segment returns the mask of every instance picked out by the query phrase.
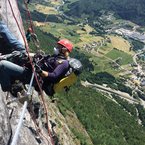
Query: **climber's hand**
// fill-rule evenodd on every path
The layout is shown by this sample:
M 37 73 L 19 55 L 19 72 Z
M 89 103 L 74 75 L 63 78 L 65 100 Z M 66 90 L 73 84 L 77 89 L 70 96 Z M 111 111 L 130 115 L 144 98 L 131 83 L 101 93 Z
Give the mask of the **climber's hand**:
M 5 55 L 1 55 L 0 58 L 0 62 L 2 60 L 6 60 L 7 59 Z
M 36 73 L 41 74 L 42 72 L 42 71 L 41 67 L 36 64 L 35 67 L 35 69 Z
M 21 55 L 21 52 L 19 51 L 14 51 L 10 54 L 12 54 L 12 57 L 16 57 Z

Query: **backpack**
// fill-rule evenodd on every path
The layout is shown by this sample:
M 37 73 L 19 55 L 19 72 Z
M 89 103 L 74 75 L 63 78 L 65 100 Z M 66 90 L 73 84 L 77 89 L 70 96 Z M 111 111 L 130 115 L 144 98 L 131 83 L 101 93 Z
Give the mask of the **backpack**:
M 70 58 L 69 61 L 69 69 L 67 73 L 66 73 L 64 78 L 61 79 L 58 83 L 54 84 L 53 88 L 54 92 L 59 92 L 63 90 L 69 90 L 67 89 L 77 81 L 77 77 L 82 71 L 82 64 L 79 60 L 74 58 Z
M 79 60 L 74 58 L 70 58 L 69 61 L 69 69 L 65 76 L 67 76 L 71 74 L 73 71 L 74 73 L 74 74 L 78 76 L 82 71 L 82 64 Z

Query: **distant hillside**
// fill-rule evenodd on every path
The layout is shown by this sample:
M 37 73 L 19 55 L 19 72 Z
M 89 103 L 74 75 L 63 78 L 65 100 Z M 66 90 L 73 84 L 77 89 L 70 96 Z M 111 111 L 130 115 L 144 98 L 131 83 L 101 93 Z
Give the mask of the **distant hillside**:
M 68 6 L 66 13 L 73 16 L 81 17 L 85 15 L 92 19 L 100 15 L 100 11 L 104 10 L 107 11 L 111 11 L 115 12 L 116 15 L 124 19 L 130 20 L 136 23 L 141 25 L 145 25 L 145 18 L 144 20 L 145 14 L 145 0 L 120 0 L 100 0 L 80 0 L 73 3 L 67 2 Z

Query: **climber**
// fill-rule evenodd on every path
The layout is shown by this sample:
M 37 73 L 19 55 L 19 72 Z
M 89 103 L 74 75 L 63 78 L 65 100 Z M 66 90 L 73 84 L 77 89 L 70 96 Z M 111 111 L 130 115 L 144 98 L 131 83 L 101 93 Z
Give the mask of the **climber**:
M 28 42 L 30 42 L 32 33 L 33 33 L 32 28 L 28 28 L 26 35 L 26 38 Z
M 41 66 L 36 65 L 36 72 L 39 73 L 43 80 L 44 81 L 42 89 L 48 94 L 49 94 L 48 88 L 47 85 L 51 84 L 49 83 L 54 83 L 56 82 L 63 77 L 68 70 L 69 65 L 68 60 L 69 54 L 72 50 L 73 46 L 71 42 L 65 39 L 58 41 L 57 46 L 58 47 L 54 49 L 55 54 L 51 57 L 45 57 L 42 68 Z M 10 91 L 12 86 L 11 82 L 15 80 L 21 80 L 22 82 L 29 83 L 31 76 L 31 68 L 28 69 L 26 66 L 21 66 L 7 60 L 1 60 L 0 63 L 0 83 L 3 91 Z M 2 23 L 1 22 L 0 28 L 0 32 L 5 40 L 5 42 L 13 48 L 13 47 L 20 51 L 25 51 L 24 48 L 21 43 L 17 41 L 17 40 L 10 32 L 6 26 Z M 3 59 L 7 59 L 6 57 Z M 22 59 L 20 58 L 19 58 L 20 60 Z M 45 66 L 44 64 L 45 62 Z
M 37 48 L 41 47 L 40 46 L 40 44 L 37 36 L 33 31 L 31 27 L 29 28 L 28 29 L 26 34 L 26 38 L 28 43 L 32 40 L 34 44 L 36 47 Z
M 43 81 L 42 89 L 49 95 L 53 95 L 53 93 L 54 93 L 52 88 L 54 83 L 58 82 L 60 79 L 64 77 L 67 72 L 69 68 L 69 55 L 72 51 L 73 47 L 72 43 L 68 40 L 66 39 L 62 39 L 57 42 L 57 45 L 55 49 L 54 47 L 54 55 L 46 57 L 43 59 L 43 63 L 37 65 L 37 64 L 35 65 L 36 71 L 42 77 Z
M 12 81 L 16 79 L 22 75 L 25 71 L 25 68 L 18 65 L 24 65 L 25 61 L 29 61 L 28 60 L 27 54 L 25 48 L 20 41 L 18 41 L 15 37 L 10 31 L 5 23 L 1 22 L 0 23 L 0 53 L 1 51 L 0 60 L 0 83 L 3 91 L 10 91 L 11 89 L 11 85 Z
M 24 59 L 17 53 L 20 52 L 25 52 L 24 46 L 13 36 L 5 24 L 1 23 L 0 24 L 0 33 L 3 38 L 8 45 L 9 46 L 13 49 L 13 48 L 17 50 L 16 52 L 12 52 L 11 54 L 6 55 L 6 57 L 0 56 L 1 61 L 0 62 L 0 83 L 3 91 L 10 91 L 12 87 L 12 82 L 16 81 L 14 80 L 19 80 L 23 82 L 25 84 L 29 84 L 32 73 L 32 67 L 26 67 L 31 65 L 29 65 L 24 64 L 28 62 L 28 60 L 22 61 L 24 63 L 22 64 L 17 64 L 17 63 Z M 67 72 L 69 68 L 69 55 L 73 48 L 73 47 L 72 43 L 68 40 L 66 39 L 62 39 L 57 42 L 57 45 L 55 49 L 54 47 L 54 55 L 50 56 L 51 55 L 45 56 L 39 63 L 35 61 L 34 61 L 37 74 L 43 79 L 42 88 L 48 95 L 52 95 L 54 94 L 54 90 L 52 89 L 53 85 L 64 77 Z M 11 62 L 11 59 L 9 59 L 8 55 L 18 58 L 17 62 Z M 38 92 L 39 90 L 36 84 L 35 80 L 33 86 L 35 87 Z M 36 54 L 33 59 L 35 60 L 37 54 Z
M 36 72 L 42 77 L 43 81 L 42 89 L 49 95 L 53 95 L 51 94 L 55 92 L 51 92 L 49 91 L 53 91 L 48 87 L 52 85 L 51 84 L 56 82 L 61 79 L 65 75 L 68 70 L 69 66 L 68 60 L 69 54 L 72 50 L 72 43 L 65 39 L 58 41 L 57 46 L 58 47 L 54 49 L 55 55 L 47 57 L 44 59 L 43 64 L 41 67 L 37 65 L 35 65 L 36 69 Z M 0 83 L 3 91 L 10 91 L 11 89 L 11 81 L 12 79 L 16 80 L 16 79 L 27 82 L 26 81 L 26 79 L 29 79 L 29 81 L 27 81 L 28 84 L 30 80 L 31 73 L 30 75 L 30 72 L 27 68 L 15 64 L 6 60 L 2 60 L 1 62 L 0 60 Z M 29 75 L 27 75 L 28 73 Z M 25 77 L 26 76 L 28 77 Z

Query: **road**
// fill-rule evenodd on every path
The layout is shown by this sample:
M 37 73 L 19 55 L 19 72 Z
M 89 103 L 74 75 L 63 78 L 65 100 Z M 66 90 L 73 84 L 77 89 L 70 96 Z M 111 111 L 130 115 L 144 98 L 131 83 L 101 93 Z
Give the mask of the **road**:
M 134 62 L 137 66 L 138 71 L 140 74 L 144 74 L 143 70 L 142 69 L 141 64 L 140 66 L 137 62 L 137 56 L 143 53 L 143 51 L 142 51 L 138 53 L 133 56 L 133 60 Z
M 130 101 L 131 101 L 136 104 L 140 104 L 141 103 L 140 100 L 135 99 L 127 93 L 116 90 L 111 89 L 111 88 L 96 84 L 92 84 L 86 81 L 85 82 L 83 81 L 81 82 L 83 86 L 88 87 L 95 87 L 100 90 L 111 93 L 115 94 L 124 98 Z

